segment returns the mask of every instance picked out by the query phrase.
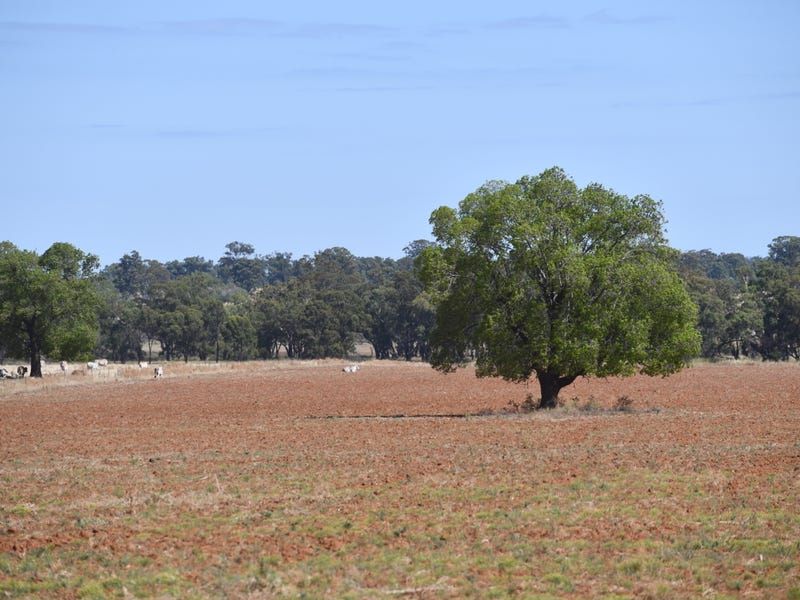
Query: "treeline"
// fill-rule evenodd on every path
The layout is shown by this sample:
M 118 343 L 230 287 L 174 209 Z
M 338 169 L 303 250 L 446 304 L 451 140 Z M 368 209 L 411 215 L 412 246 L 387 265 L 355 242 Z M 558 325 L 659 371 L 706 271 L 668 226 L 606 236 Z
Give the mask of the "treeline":
M 370 343 L 376 358 L 427 358 L 427 334 L 433 322 L 433 310 L 413 270 L 413 260 L 427 242 L 417 241 L 405 248 L 405 257 L 398 260 L 375 257 L 356 257 L 344 248 L 330 248 L 295 260 L 289 253 L 256 254 L 254 246 L 234 241 L 226 246 L 227 251 L 216 263 L 197 256 L 165 263 L 143 259 L 136 250 L 100 272 L 96 283 L 101 299 L 97 355 L 120 361 L 150 359 L 155 346 L 164 359 L 239 360 L 285 356 L 292 358 L 342 357 L 351 353 L 359 340 Z
M 680 255 L 678 270 L 698 308 L 697 327 L 702 336 L 702 355 L 708 359 L 722 356 L 760 358 L 771 360 L 800 359 L 800 237 L 782 236 L 772 241 L 767 258 L 747 258 L 740 254 L 716 254 L 707 250 L 686 252 Z
M 97 258 L 68 244 L 57 243 L 41 255 L 17 248 L 9 242 L 0 242 L 0 360 L 7 355 L 20 358 L 44 355 L 54 359 L 99 356 L 120 362 L 155 359 L 241 360 L 287 356 L 293 358 L 343 357 L 353 352 L 357 341 L 369 342 L 376 358 L 429 359 L 428 335 L 434 323 L 435 311 L 414 270 L 414 259 L 429 242 L 420 239 L 408 245 L 403 258 L 357 257 L 344 248 L 332 248 L 296 259 L 287 253 L 258 254 L 250 243 L 231 242 L 217 262 L 196 256 L 164 263 L 146 259 L 134 250 L 100 271 Z M 740 254 L 716 254 L 707 250 L 676 253 L 676 266 L 698 308 L 698 329 L 702 336 L 702 356 L 760 357 L 768 360 L 800 359 L 800 237 L 787 236 L 774 239 L 766 258 L 747 258 Z

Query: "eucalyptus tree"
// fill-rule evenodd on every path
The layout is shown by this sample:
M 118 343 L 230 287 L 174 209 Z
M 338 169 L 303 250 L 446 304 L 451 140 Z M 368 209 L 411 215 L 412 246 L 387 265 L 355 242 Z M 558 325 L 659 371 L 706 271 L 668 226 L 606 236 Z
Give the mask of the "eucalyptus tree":
M 27 356 L 30 360 L 30 376 L 42 377 L 41 361 L 43 354 L 61 360 L 70 360 L 89 356 L 95 345 L 98 334 L 97 315 L 99 300 L 92 280 L 98 267 L 98 258 L 66 243 L 55 243 L 41 255 L 31 251 L 22 250 L 7 241 L 0 244 L 0 333 L 9 352 L 18 356 Z
M 764 328 L 763 351 L 765 357 L 784 360 L 790 357 L 800 361 L 800 236 L 781 236 L 773 240 L 769 247 L 769 255 L 767 259 L 760 262 L 758 269 L 758 285 L 764 305 Z
M 541 407 L 555 407 L 560 390 L 581 376 L 631 375 L 639 371 L 649 375 L 665 375 L 681 369 L 699 350 L 699 335 L 694 327 L 696 310 L 674 268 L 675 252 L 666 245 L 660 203 L 645 195 L 628 197 L 595 183 L 580 189 L 560 168 L 551 168 L 534 177 L 527 176 L 512 184 L 491 181 L 463 199 L 457 209 L 440 206 L 431 216 L 436 245 L 423 249 L 417 261 L 420 276 L 436 305 L 436 321 L 431 334 L 431 362 L 435 368 L 447 372 L 464 363 L 469 351 L 475 355 L 477 376 L 496 376 L 522 383 L 535 375 L 541 388 Z

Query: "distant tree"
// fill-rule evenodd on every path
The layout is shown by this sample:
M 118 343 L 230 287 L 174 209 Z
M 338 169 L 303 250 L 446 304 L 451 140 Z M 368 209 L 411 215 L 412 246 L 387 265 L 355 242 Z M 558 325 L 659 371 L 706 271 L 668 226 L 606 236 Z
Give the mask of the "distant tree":
M 164 266 L 173 278 L 183 277 L 195 273 L 206 273 L 213 274 L 215 269 L 213 261 L 204 258 L 199 256 L 186 257 L 181 261 L 175 260 L 167 262 Z
M 363 282 L 356 258 L 344 248 L 332 248 L 317 253 L 312 257 L 304 257 L 295 263 L 295 276 L 282 283 L 266 286 L 257 292 L 255 306 L 255 322 L 258 334 L 259 351 L 265 356 L 276 356 L 282 346 L 290 358 L 311 358 L 343 356 L 354 350 L 355 336 L 361 328 L 364 319 Z
M 630 375 L 640 371 L 649 375 L 665 375 L 680 370 L 699 349 L 699 336 L 694 328 L 696 310 L 672 266 L 675 252 L 666 247 L 659 203 L 644 195 L 629 198 L 594 183 L 580 190 L 563 171 L 555 167 L 534 177 L 524 177 L 512 185 L 500 182 L 488 183 L 462 200 L 457 211 L 443 206 L 432 213 L 431 222 L 438 245 L 424 249 L 418 259 L 420 274 L 436 303 L 436 322 L 431 335 L 431 362 L 435 368 L 447 372 L 462 364 L 469 350 L 475 352 L 477 376 L 499 376 L 511 381 L 527 381 L 534 373 L 540 382 L 541 407 L 556 407 L 559 391 L 580 376 Z
M 108 279 L 97 279 L 96 284 L 96 290 L 99 300 L 99 329 L 100 333 L 95 354 L 99 356 L 104 356 L 123 363 L 132 358 L 139 360 L 143 359 L 142 348 L 143 333 L 140 327 L 141 322 L 140 318 L 141 308 L 134 300 L 124 297 L 111 283 Z
M 239 242 L 232 242 L 226 245 L 227 251 L 219 260 L 217 269 L 219 276 L 224 282 L 233 283 L 245 290 L 251 291 L 264 285 L 267 280 L 267 262 L 262 258 L 255 255 L 255 250 L 252 245 Z
M 253 310 L 254 300 L 250 295 L 240 294 L 224 306 L 224 317 L 221 329 L 221 336 L 223 344 L 223 357 L 228 360 L 247 360 L 255 357 L 257 352 L 257 333 Z
M 284 253 L 276 252 L 263 258 L 267 274 L 266 278 L 268 284 L 284 283 L 296 275 L 295 270 L 295 264 L 290 253 Z
M 768 258 L 758 264 L 758 285 L 764 305 L 764 325 L 763 352 L 766 358 L 784 360 L 791 357 L 800 360 L 800 237 L 790 236 L 783 236 L 775 239 L 770 246 Z
M 386 359 L 393 358 L 396 354 L 396 348 L 395 344 L 398 306 L 399 300 L 397 290 L 389 285 L 384 285 L 377 287 L 373 287 L 365 293 L 365 318 L 363 323 L 362 332 L 367 341 L 372 345 L 376 359 Z
M 756 276 L 754 261 L 739 254 L 716 254 L 708 250 L 681 253 L 678 263 L 679 272 L 693 300 L 698 307 L 698 329 L 702 337 L 701 354 L 711 359 L 724 354 L 738 359 L 741 355 L 752 356 L 760 352 L 761 338 L 763 330 L 763 307 L 754 284 Z
M 141 304 L 149 298 L 151 288 L 156 284 L 168 281 L 172 278 L 171 274 L 159 261 L 142 259 L 138 251 L 133 250 L 131 253 L 123 255 L 118 262 L 108 266 L 102 274 L 109 279 L 125 298 L 130 298 Z
M 264 358 L 277 358 L 281 347 L 285 348 L 288 358 L 297 358 L 302 351 L 302 343 L 299 324 L 303 308 L 310 293 L 307 285 L 302 284 L 299 280 L 294 279 L 284 283 L 280 283 L 268 286 L 258 291 L 255 299 L 254 318 L 257 334 L 258 349 Z
M 186 362 L 192 356 L 198 356 L 204 360 L 212 349 L 216 352 L 219 341 L 224 314 L 222 303 L 217 294 L 219 285 L 217 279 L 206 273 L 197 272 L 190 275 L 158 284 L 152 290 L 152 297 L 149 304 L 150 311 L 144 313 L 154 322 L 155 334 L 160 342 L 167 361 L 180 354 Z
M 414 264 L 418 256 L 427 248 L 434 245 L 434 243 L 428 240 L 419 239 L 411 242 L 405 247 L 403 249 L 404 257 L 397 261 L 398 265 L 401 269 L 410 270 L 414 270 Z
M 325 357 L 344 356 L 355 349 L 355 333 L 360 330 L 364 315 L 364 306 L 361 292 L 363 279 L 359 272 L 357 260 L 347 249 L 337 247 L 324 250 L 315 254 L 312 269 L 304 278 L 310 285 L 313 290 L 313 296 L 305 308 L 303 321 L 306 329 L 317 335 L 309 336 L 306 353 L 308 357 L 317 356 Z
M 422 284 L 413 272 L 405 271 L 400 271 L 393 277 L 393 287 L 396 292 L 396 301 L 394 323 L 394 333 L 398 354 L 408 361 L 417 356 L 428 359 L 428 338 L 435 322 L 435 310 L 423 288 Z
M 87 356 L 95 346 L 98 332 L 97 327 L 98 298 L 91 280 L 98 265 L 98 257 L 86 253 L 67 243 L 55 243 L 39 257 L 35 252 L 17 249 L 12 243 L 4 242 L 0 247 L 0 332 L 9 351 L 30 358 L 30 373 L 32 377 L 42 377 L 41 358 L 43 354 L 60 359 L 70 360 Z

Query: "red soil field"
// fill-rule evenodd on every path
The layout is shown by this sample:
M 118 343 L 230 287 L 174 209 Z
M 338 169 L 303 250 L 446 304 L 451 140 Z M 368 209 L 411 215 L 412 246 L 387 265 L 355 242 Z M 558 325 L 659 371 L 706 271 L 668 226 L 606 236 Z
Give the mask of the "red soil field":
M 54 597 L 146 597 L 403 596 L 425 597 L 546 596 L 688 597 L 711 596 L 800 597 L 800 364 L 701 364 L 668 378 L 582 379 L 561 392 L 564 408 L 525 415 L 508 410 L 539 388 L 475 378 L 471 368 L 444 376 L 423 365 L 373 361 L 351 375 L 335 362 L 275 368 L 263 362 L 204 374 L 174 367 L 163 380 L 127 377 L 107 382 L 31 385 L 0 397 L 0 593 Z M 620 395 L 633 400 L 630 412 L 612 410 Z

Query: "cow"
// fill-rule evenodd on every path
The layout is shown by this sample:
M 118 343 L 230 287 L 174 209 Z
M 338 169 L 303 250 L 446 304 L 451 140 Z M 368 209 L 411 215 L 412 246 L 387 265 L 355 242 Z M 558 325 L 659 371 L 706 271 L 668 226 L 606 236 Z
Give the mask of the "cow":
M 19 378 L 24 378 L 25 374 L 28 372 L 28 368 L 25 366 L 18 366 L 17 370 L 17 374 Z
M 67 362 L 62 360 L 60 363 L 60 368 L 62 372 L 66 374 L 67 368 L 68 368 L 68 364 Z
M 108 360 L 106 359 L 96 359 L 95 361 L 99 367 L 106 367 L 108 364 Z
M 144 361 L 140 361 L 138 362 L 138 366 L 140 369 L 144 369 L 148 367 L 148 362 Z
M 162 378 L 163 376 L 163 367 L 159 366 L 154 368 L 154 379 Z
M 89 371 L 94 370 L 99 368 L 99 364 L 95 361 L 91 361 L 86 363 L 86 366 Z
M 342 370 L 346 373 L 354 373 L 360 370 L 360 366 L 356 364 L 352 364 L 352 365 L 345 366 Z
M 16 378 L 13 374 L 2 367 L 0 367 L 0 379 L 12 379 Z

